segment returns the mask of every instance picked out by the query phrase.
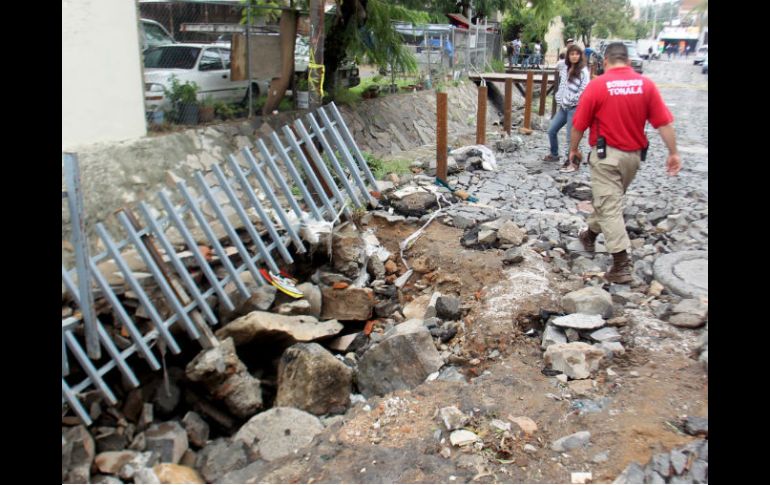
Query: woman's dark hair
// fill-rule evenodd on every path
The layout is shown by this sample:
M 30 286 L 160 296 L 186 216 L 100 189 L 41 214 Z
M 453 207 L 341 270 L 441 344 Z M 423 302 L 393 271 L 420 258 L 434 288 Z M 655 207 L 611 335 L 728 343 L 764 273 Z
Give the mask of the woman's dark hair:
M 565 61 L 568 69 L 568 80 L 572 80 L 580 77 L 582 71 L 586 64 L 582 49 L 578 45 L 572 44 L 567 50 Z M 570 55 L 573 51 L 577 51 L 580 55 L 579 61 L 573 64 L 570 59 Z

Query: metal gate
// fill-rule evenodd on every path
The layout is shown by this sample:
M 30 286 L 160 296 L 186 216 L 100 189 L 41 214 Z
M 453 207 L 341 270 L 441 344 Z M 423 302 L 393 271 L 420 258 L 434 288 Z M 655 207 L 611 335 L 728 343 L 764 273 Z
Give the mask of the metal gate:
M 68 201 L 76 259 L 75 268 L 61 267 L 62 283 L 80 311 L 62 320 L 62 407 L 68 405 L 87 426 L 92 422 L 78 395 L 94 387 L 109 405 L 118 401 L 103 377 L 115 367 L 133 388 L 140 384 L 127 359 L 136 353 L 155 371 L 162 367 L 156 354 L 158 342 L 176 355 L 182 350 L 170 330 L 173 325 L 179 325 L 205 349 L 218 344 L 209 327 L 219 323 L 208 300 L 213 297 L 232 312 L 234 305 L 224 287 L 233 282 L 238 293 L 247 299 L 251 293 L 239 275 L 248 271 L 259 286 L 268 284 L 260 272 L 262 265 L 277 273 L 281 270 L 278 258 L 288 265 L 294 261 L 288 249 L 291 244 L 299 254 L 307 251 L 299 234 L 300 225 L 309 221 L 324 221 L 333 225 L 343 213 L 349 219 L 352 207 L 365 207 L 374 201 L 366 185 L 377 191 L 375 179 L 334 103 L 306 115 L 307 126 L 299 119 L 281 129 L 285 142 L 273 131 L 268 138 L 227 157 L 227 163 L 213 166 L 209 175 L 196 171 L 193 182 L 178 181 L 175 191 L 160 190 L 161 211 L 142 201 L 137 206 L 144 224 L 127 208 L 115 213 L 127 237 L 119 240 L 99 222 L 94 228 L 107 251 L 90 257 L 85 234 L 76 154 L 63 154 L 66 187 L 63 196 Z M 108 328 L 98 317 L 94 308 L 95 292 L 109 307 L 123 342 L 120 349 Z M 150 330 L 143 333 L 120 297 L 121 293 L 131 292 L 151 322 Z M 225 270 L 219 278 L 206 255 L 199 248 L 193 232 L 201 231 Z M 189 252 L 187 262 L 178 253 L 168 233 L 174 228 Z M 140 274 L 133 270 L 125 255 L 133 247 L 145 269 Z M 112 261 L 117 271 L 106 276 L 98 267 Z M 195 282 L 188 265 L 204 273 L 200 283 Z M 223 234 L 234 248 L 227 252 L 219 239 Z M 252 243 L 246 244 L 236 231 L 244 229 Z M 229 257 L 238 255 L 241 263 L 236 267 Z M 81 378 L 76 378 L 73 366 L 78 364 Z M 123 282 L 115 284 L 116 275 Z

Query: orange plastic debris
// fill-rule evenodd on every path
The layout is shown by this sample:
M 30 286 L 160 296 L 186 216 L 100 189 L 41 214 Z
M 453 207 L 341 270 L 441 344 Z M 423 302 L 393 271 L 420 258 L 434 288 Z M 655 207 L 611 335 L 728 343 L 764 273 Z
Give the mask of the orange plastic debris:
M 349 285 L 349 283 L 338 281 L 333 284 L 333 288 L 336 289 L 344 289 L 348 287 Z

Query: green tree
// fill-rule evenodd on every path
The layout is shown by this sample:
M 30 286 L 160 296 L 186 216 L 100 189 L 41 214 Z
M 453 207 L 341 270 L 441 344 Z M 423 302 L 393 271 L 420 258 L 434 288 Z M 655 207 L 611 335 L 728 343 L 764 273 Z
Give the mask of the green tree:
M 604 38 L 614 37 L 627 38 L 637 38 L 637 29 L 632 20 L 633 14 L 633 8 L 628 0 L 578 0 L 570 4 L 569 12 L 563 16 L 565 26 L 564 33 L 568 36 L 580 38 L 584 44 L 589 43 L 593 37 Z

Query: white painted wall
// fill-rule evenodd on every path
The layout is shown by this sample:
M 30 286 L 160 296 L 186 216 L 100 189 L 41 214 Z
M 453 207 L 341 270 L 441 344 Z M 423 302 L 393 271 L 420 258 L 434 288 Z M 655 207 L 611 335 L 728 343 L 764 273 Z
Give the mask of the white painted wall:
M 62 0 L 62 150 L 71 150 L 80 145 L 137 138 L 146 135 L 146 126 L 144 116 L 144 98 L 138 30 L 137 9 L 135 0 Z

